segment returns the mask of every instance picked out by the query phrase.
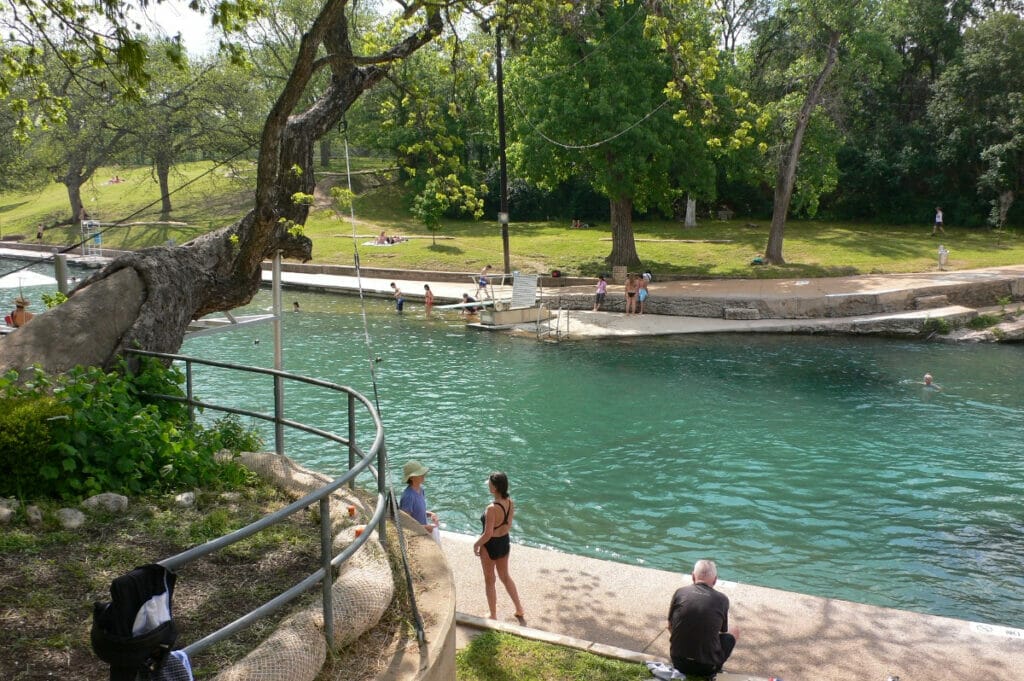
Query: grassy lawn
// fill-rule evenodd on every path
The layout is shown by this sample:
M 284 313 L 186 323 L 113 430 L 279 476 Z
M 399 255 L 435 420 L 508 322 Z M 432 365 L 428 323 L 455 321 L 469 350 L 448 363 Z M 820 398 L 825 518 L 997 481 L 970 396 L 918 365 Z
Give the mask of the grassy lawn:
M 657 274 L 703 277 L 789 278 L 928 271 L 935 270 L 939 242 L 950 250 L 949 269 L 962 269 L 1024 263 L 1024 231 L 1017 229 L 998 232 L 947 225 L 947 235 L 930 238 L 931 225 L 880 225 L 793 220 L 787 225 L 784 252 L 788 265 L 780 267 L 750 265 L 753 258 L 763 252 L 769 228 L 768 219 L 741 218 L 729 221 L 708 220 L 689 230 L 674 221 L 642 220 L 634 222 L 637 251 L 645 266 Z M 338 212 L 322 199 L 306 224 L 306 232 L 313 240 L 316 263 L 352 264 L 354 232 L 363 266 L 426 270 L 476 271 L 489 262 L 501 271 L 503 258 L 500 230 L 494 221 L 445 220 L 435 237 L 407 213 L 400 190 L 365 176 L 354 176 L 356 225 L 354 229 L 348 211 Z M 159 204 L 157 186 L 148 168 L 103 168 L 82 192 L 88 211 L 103 222 L 125 221 L 150 223 L 115 227 L 103 235 L 104 247 L 132 249 L 174 241 L 179 243 L 240 218 L 251 205 L 252 164 L 237 164 L 232 172 L 205 162 L 181 165 L 172 177 L 172 186 L 195 182 L 173 196 L 172 222 L 159 223 Z M 569 275 L 594 276 L 609 269 L 604 260 L 611 251 L 609 225 L 601 224 L 573 231 L 567 222 L 513 222 L 510 226 L 510 257 L 513 270 L 543 273 L 557 268 Z M 36 193 L 0 195 L 0 237 L 19 233 L 30 242 L 40 221 L 50 226 L 68 216 L 67 198 L 63 185 L 54 184 Z M 69 246 L 80 238 L 76 225 L 47 228 L 43 243 Z M 388 248 L 362 245 L 380 230 L 416 238 Z M 321 175 L 322 185 L 347 183 L 342 164 Z M 381 161 L 359 161 L 353 170 L 381 169 Z M 119 185 L 105 184 L 116 173 L 126 180 Z
M 456 658 L 456 676 L 459 681 L 575 681 L 583 679 L 595 681 L 634 681 L 653 678 L 644 665 L 605 658 L 586 652 L 525 639 L 489 630 L 478 636 L 464 649 L 458 652 Z

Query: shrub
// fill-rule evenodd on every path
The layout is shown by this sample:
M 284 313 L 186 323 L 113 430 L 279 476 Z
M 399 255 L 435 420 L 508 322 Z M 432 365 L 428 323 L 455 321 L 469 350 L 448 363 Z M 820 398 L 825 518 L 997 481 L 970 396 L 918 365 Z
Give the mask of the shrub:
M 183 375 L 176 369 L 166 367 L 154 360 L 145 359 L 137 372 L 128 371 L 126 364 L 111 373 L 95 367 L 78 367 L 52 380 L 37 369 L 22 386 L 14 382 L 16 375 L 8 375 L 0 384 L 0 396 L 11 405 L 4 409 L 5 418 L 0 424 L 0 442 L 26 442 L 19 450 L 10 450 L 11 461 L 5 461 L 9 447 L 0 448 L 0 462 L 13 465 L 20 456 L 20 472 L 15 483 L 17 497 L 45 497 L 74 500 L 102 492 L 141 495 L 191 487 L 222 489 L 244 484 L 253 478 L 238 462 L 215 460 L 214 453 L 245 439 L 242 426 L 233 422 L 217 422 L 208 430 L 190 420 L 186 404 L 149 397 L 156 394 L 182 396 Z
M 1002 321 L 1001 317 L 997 315 L 987 314 L 980 314 L 969 321 L 968 324 L 969 328 L 976 330 L 982 330 L 994 326 Z
M 929 335 L 935 333 L 943 335 L 949 334 L 952 328 L 948 320 L 944 318 L 928 318 L 922 326 L 922 334 Z
M 44 395 L 31 395 L 24 398 L 0 398 L 0 469 L 6 471 L 4 475 L 0 475 L 0 496 L 24 498 L 26 490 L 31 490 L 43 468 L 58 470 L 59 461 L 51 446 L 52 440 L 51 430 L 54 420 L 66 417 L 69 410 L 50 396 Z

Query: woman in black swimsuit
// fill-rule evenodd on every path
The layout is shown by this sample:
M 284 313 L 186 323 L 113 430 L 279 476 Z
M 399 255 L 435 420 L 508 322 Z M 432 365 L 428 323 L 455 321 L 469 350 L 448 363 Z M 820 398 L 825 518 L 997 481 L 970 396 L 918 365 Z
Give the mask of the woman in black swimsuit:
M 493 501 L 487 507 L 481 518 L 483 532 L 474 545 L 474 553 L 480 557 L 484 575 L 486 595 L 491 619 L 496 619 L 496 577 L 501 580 L 515 607 L 515 616 L 521 620 L 524 616 L 524 611 L 520 601 L 516 586 L 509 573 L 508 566 L 510 547 L 509 531 L 515 512 L 514 505 L 508 494 L 508 478 L 504 473 L 496 472 L 490 475 L 488 481 L 489 490 L 493 496 Z

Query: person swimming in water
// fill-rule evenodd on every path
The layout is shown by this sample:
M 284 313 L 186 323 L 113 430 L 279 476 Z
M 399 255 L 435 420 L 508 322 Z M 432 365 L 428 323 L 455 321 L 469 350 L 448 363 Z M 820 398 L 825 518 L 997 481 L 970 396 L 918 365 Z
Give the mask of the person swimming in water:
M 938 391 L 942 390 L 941 386 L 933 382 L 933 377 L 930 373 L 926 373 L 923 378 L 922 384 L 925 389 Z

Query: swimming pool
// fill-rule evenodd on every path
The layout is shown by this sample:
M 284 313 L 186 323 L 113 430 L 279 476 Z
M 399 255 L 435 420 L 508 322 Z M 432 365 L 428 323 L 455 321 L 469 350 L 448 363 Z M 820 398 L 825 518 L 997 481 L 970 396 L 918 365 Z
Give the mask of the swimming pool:
M 1024 353 L 1019 346 L 960 346 L 862 338 L 736 335 L 702 336 L 550 344 L 466 329 L 456 316 L 426 320 L 417 306 L 398 316 L 387 300 L 368 300 L 369 350 L 356 298 L 288 292 L 304 311 L 284 316 L 285 369 L 352 386 L 373 398 L 369 367 L 374 365 L 393 470 L 412 457 L 432 468 L 426 484 L 429 501 L 450 530 L 476 534 L 480 510 L 488 501 L 485 479 L 490 470 L 507 471 L 518 507 L 514 541 L 590 556 L 686 572 L 696 557 L 714 557 L 726 579 L 867 603 L 1012 626 L 1024 626 L 1024 511 L 1024 463 L 1019 454 L 1024 437 Z M 273 364 L 272 331 L 268 324 L 192 339 L 182 349 L 187 354 L 264 366 Z M 271 396 L 224 376 L 197 377 L 198 395 L 251 408 L 267 408 Z M 289 436 L 288 454 L 322 471 L 339 472 L 343 464 L 337 451 Z M 317 396 L 296 391 L 285 397 L 308 421 L 328 423 L 340 416 Z M 918 383 L 927 370 L 945 390 L 926 393 Z M 269 308 L 269 294 L 261 291 L 252 308 Z

